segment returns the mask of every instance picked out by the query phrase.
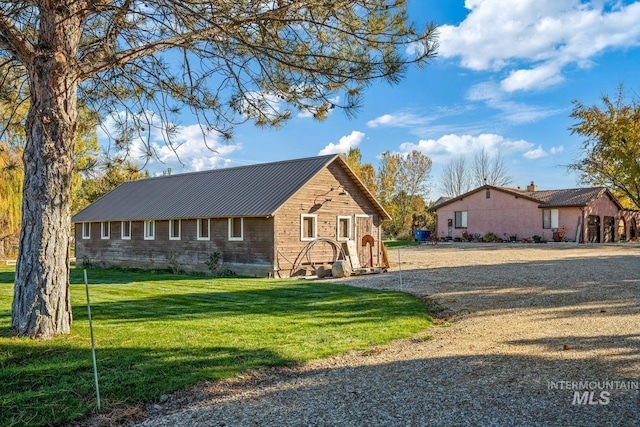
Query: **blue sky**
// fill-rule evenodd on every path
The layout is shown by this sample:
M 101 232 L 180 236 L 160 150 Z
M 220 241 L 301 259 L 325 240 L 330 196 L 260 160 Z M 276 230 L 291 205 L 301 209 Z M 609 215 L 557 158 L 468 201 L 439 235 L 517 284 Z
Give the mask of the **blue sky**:
M 364 160 L 377 166 L 379 154 L 387 150 L 400 153 L 418 149 L 433 159 L 430 199 L 440 196 L 438 184 L 443 166 L 458 154 L 470 155 L 483 147 L 491 154 L 501 153 L 514 180 L 512 186 L 525 186 L 532 180 L 542 189 L 578 187 L 577 177 L 563 167 L 578 157 L 581 137 L 570 134 L 572 99 L 588 105 L 597 103 L 603 94 L 616 95 L 620 83 L 637 94 L 640 90 L 640 2 L 619 1 L 538 0 L 410 0 L 410 16 L 417 24 L 433 20 L 440 28 L 438 57 L 423 69 L 412 68 L 399 85 L 375 84 L 365 93 L 363 106 L 355 118 L 348 119 L 341 112 L 333 112 L 324 123 L 299 115 L 279 130 L 261 129 L 248 124 L 237 128 L 234 140 L 228 144 L 216 144 L 217 154 L 204 149 L 197 125 L 186 122 L 180 130 L 183 145 L 179 150 L 185 166 L 181 166 L 169 150 L 160 149 L 159 154 L 164 163 L 152 162 L 148 168 L 154 173 L 171 166 L 173 173 L 282 160 L 346 151 L 351 147 L 360 148 Z

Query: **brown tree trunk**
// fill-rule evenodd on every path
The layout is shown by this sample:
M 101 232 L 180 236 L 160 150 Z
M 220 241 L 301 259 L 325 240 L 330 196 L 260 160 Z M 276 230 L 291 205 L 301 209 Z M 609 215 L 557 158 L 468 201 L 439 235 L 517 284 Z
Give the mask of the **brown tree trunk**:
M 48 339 L 60 334 L 69 333 L 72 319 L 69 295 L 69 248 L 71 185 L 74 154 L 74 137 L 77 117 L 76 102 L 77 93 L 76 64 L 77 48 L 81 34 L 81 24 L 78 11 L 79 3 L 71 1 L 64 5 L 43 2 L 42 8 L 51 7 L 48 11 L 41 11 L 40 38 L 36 53 L 27 67 L 29 71 L 31 95 L 31 104 L 26 126 L 27 139 L 23 157 L 25 174 L 23 194 L 22 223 L 12 309 L 12 325 L 19 336 Z

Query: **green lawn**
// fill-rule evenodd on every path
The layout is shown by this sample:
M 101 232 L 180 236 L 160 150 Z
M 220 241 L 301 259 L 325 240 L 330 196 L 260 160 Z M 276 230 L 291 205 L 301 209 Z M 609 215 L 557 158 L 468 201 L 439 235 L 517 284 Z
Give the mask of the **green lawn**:
M 385 239 L 384 244 L 387 249 L 400 249 L 406 247 L 414 246 L 418 246 L 419 242 L 408 240 L 386 240 Z
M 88 269 L 102 406 L 106 410 L 154 400 L 161 396 L 201 381 L 231 377 L 249 368 L 280 365 L 324 357 L 385 343 L 397 338 L 411 336 L 431 325 L 424 304 L 407 294 L 368 290 L 324 282 L 236 278 L 217 279 L 159 273 Z M 96 408 L 85 293 L 81 269 L 73 269 L 71 276 L 71 295 L 74 319 L 72 334 L 43 342 L 14 338 L 10 330 L 13 283 L 13 267 L 0 267 L 0 426 L 61 424 L 84 417 Z

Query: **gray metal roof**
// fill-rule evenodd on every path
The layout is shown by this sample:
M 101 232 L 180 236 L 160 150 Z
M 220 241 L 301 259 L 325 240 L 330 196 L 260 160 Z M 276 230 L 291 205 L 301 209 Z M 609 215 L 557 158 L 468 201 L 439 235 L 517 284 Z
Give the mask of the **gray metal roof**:
M 72 222 L 160 219 L 173 219 L 219 217 L 253 217 L 273 215 L 279 207 L 307 182 L 321 170 L 339 157 L 334 155 L 277 162 L 150 178 L 124 183 L 73 216 Z M 374 198 L 375 205 L 379 207 Z

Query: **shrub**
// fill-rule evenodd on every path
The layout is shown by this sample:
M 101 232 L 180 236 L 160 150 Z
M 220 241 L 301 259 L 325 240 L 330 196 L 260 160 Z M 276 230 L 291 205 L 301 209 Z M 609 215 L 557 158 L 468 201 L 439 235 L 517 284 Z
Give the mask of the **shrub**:
M 205 264 L 209 270 L 210 274 L 214 277 L 232 277 L 236 276 L 235 272 L 230 269 L 226 268 L 222 268 L 221 259 L 221 253 L 217 251 L 211 254 Z
M 484 240 L 487 242 L 496 242 L 498 239 L 494 232 L 489 232 L 484 235 Z

